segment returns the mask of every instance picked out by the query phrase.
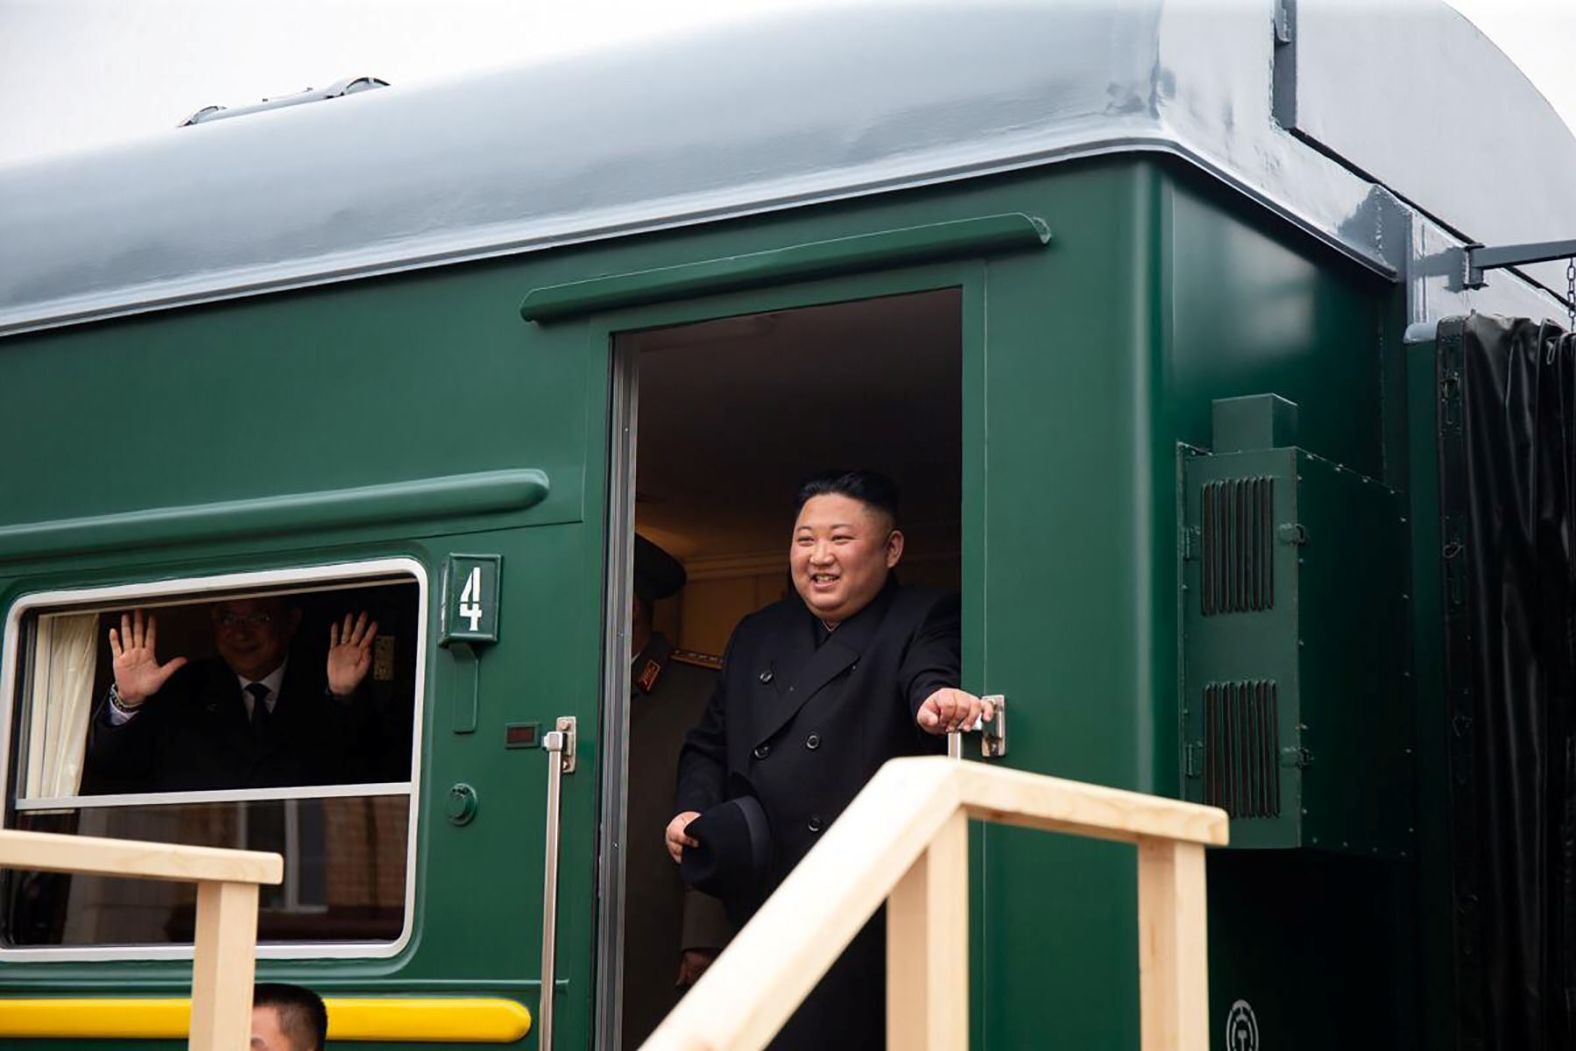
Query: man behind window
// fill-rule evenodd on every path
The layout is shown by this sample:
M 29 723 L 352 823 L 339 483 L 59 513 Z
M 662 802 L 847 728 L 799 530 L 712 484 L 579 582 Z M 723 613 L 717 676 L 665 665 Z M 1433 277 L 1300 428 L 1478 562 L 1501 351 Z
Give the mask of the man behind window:
M 316 993 L 302 987 L 283 983 L 258 983 L 254 988 L 254 1004 L 252 1018 L 251 1051 L 322 1051 L 326 1043 L 328 1020 L 326 1008 L 322 1000 Z
M 156 654 L 157 619 L 139 609 L 121 616 L 120 628 L 108 631 L 115 680 L 92 722 L 85 773 L 94 790 L 157 792 L 349 783 L 365 778 L 377 745 L 377 729 L 361 687 L 371 664 L 370 649 L 379 627 L 365 612 L 331 625 L 326 667 L 290 657 L 302 610 L 280 597 L 221 600 L 210 607 L 209 617 L 217 659 L 191 661 L 179 656 L 161 664 Z

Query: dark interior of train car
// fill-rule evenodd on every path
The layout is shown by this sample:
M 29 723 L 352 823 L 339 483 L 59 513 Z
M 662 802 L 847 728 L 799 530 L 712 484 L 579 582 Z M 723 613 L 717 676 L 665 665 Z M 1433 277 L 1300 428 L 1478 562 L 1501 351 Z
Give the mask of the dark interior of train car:
M 944 290 L 741 316 L 621 335 L 619 350 L 638 355 L 635 531 L 682 562 L 687 580 L 681 591 L 654 603 L 651 626 L 699 668 L 722 654 L 739 619 L 792 593 L 787 559 L 797 485 L 813 472 L 867 467 L 889 475 L 899 486 L 906 548 L 897 572 L 900 582 L 957 590 L 961 583 L 962 374 L 961 293 Z M 635 1047 L 678 997 L 673 988 L 682 950 L 679 915 L 682 884 L 661 843 L 674 790 L 674 772 L 682 727 L 651 728 L 660 717 L 638 707 L 652 702 L 637 683 L 631 692 L 623 975 L 624 1045 Z
M 907 549 L 899 573 L 905 582 L 957 588 L 960 580 L 961 374 L 960 295 L 955 289 L 739 317 L 625 335 L 641 356 L 635 528 L 686 564 L 688 584 L 676 598 L 657 604 L 657 626 L 681 648 L 719 655 L 733 625 L 746 613 L 783 596 L 794 489 L 806 475 L 824 468 L 869 467 L 890 475 L 900 487 Z

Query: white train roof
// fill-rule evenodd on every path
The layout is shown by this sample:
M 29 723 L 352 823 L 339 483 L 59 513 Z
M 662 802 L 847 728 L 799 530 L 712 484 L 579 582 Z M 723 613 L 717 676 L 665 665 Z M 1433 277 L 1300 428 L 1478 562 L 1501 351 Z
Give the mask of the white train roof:
M 183 127 L 99 153 L 57 157 L 0 170 L 0 333 L 608 238 L 1116 152 L 1155 151 L 1181 156 L 1370 267 L 1396 274 L 1411 264 L 1407 220 L 1415 209 L 1463 238 L 1499 242 L 1576 236 L 1576 143 L 1550 107 L 1500 51 L 1438 0 L 1388 11 L 1301 0 L 1295 25 L 1277 28 L 1275 0 L 1209 5 L 1161 0 L 1075 5 L 998 2 L 912 3 L 809 10 L 416 89 L 395 86 Z

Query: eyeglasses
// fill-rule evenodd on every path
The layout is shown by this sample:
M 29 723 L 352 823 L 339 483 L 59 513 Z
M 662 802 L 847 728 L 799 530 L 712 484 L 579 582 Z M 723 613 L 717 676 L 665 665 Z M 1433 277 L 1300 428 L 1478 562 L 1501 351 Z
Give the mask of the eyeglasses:
M 242 626 L 253 629 L 265 628 L 272 624 L 274 618 L 268 612 L 257 612 L 249 614 L 240 614 L 224 611 L 218 613 L 215 617 L 215 622 L 221 630 L 233 630 Z

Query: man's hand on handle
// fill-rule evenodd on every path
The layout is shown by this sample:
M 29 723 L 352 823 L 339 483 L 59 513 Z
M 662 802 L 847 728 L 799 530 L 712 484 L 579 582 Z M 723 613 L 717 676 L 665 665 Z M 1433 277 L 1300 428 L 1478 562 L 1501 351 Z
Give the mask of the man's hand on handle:
M 126 709 L 136 709 L 150 696 L 158 692 L 173 674 L 188 662 L 186 657 L 177 657 L 162 665 L 158 661 L 156 655 L 156 617 L 151 613 L 145 618 L 140 607 L 130 614 L 122 613 L 120 631 L 112 627 L 108 634 L 113 660 L 112 665 L 116 692 L 120 705 Z
M 942 688 L 933 692 L 921 705 L 916 716 L 916 724 L 929 734 L 942 735 L 959 730 L 971 730 L 981 718 L 988 721 L 994 718 L 994 704 L 963 690 L 954 688 Z

